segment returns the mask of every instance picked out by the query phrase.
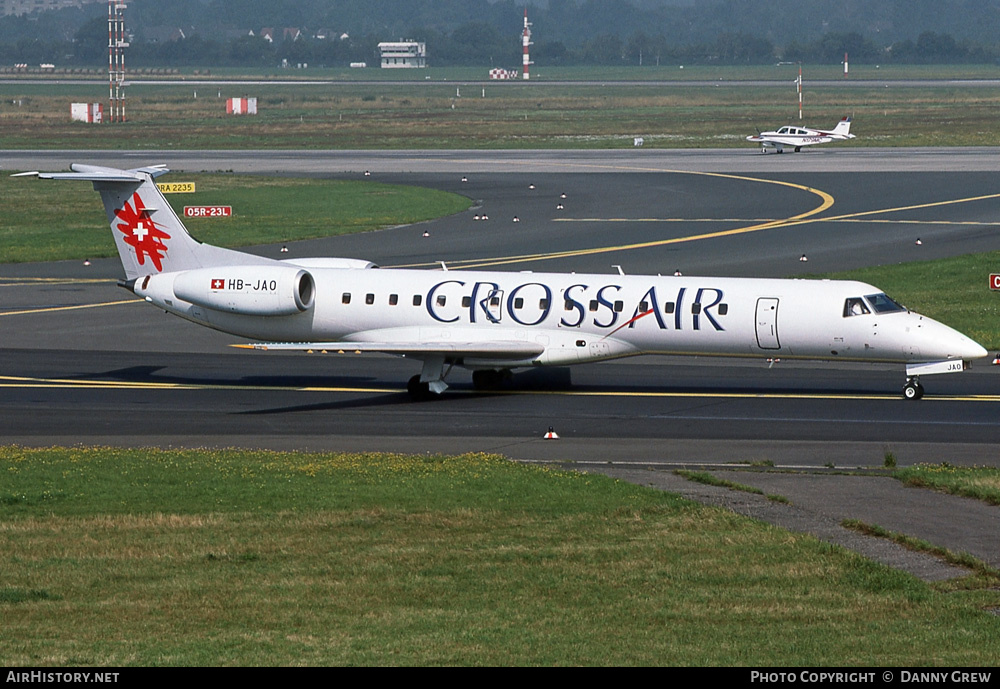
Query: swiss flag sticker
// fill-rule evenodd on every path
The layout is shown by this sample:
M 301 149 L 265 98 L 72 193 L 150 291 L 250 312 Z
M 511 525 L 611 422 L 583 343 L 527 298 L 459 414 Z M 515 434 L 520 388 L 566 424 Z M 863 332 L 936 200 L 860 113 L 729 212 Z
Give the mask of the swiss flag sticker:
M 224 289 L 225 282 L 224 279 L 211 279 L 211 290 L 220 290 Z

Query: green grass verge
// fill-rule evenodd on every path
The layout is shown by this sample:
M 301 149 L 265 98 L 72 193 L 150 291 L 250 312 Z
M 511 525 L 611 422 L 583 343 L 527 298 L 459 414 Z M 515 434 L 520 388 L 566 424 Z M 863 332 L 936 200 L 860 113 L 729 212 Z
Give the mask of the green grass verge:
M 958 467 L 945 463 L 941 464 L 921 464 L 896 470 L 893 475 L 900 480 L 910 485 L 934 489 L 953 494 L 977 499 L 1000 507 L 1000 472 L 994 467 Z
M 951 564 L 968 569 L 972 573 L 968 576 L 951 581 L 944 587 L 949 590 L 956 590 L 962 588 L 988 588 L 997 589 L 1000 584 L 1000 571 L 981 560 L 967 553 L 956 553 L 946 548 L 936 546 L 926 541 L 857 520 L 844 520 L 841 525 L 846 528 L 868 535 L 893 541 L 912 551 L 927 553 Z
M 196 194 L 167 194 L 166 198 L 181 216 L 185 205 L 231 205 L 233 218 L 184 218 L 185 225 L 198 240 L 229 247 L 284 242 L 371 230 L 432 219 L 467 209 L 472 203 L 465 197 L 436 190 L 366 181 L 339 181 L 223 174 L 170 174 L 172 182 L 193 181 L 196 185 Z M 6 176 L 0 176 L 0 204 L 4 220 L 0 227 L 0 262 L 27 262 L 117 255 L 113 238 L 100 199 L 89 183 L 52 182 Z
M 744 492 L 761 495 L 774 502 L 778 502 L 790 504 L 789 500 L 782 496 L 771 494 L 766 494 L 761 490 L 757 488 L 743 484 L 720 478 L 708 472 L 698 472 L 687 470 L 675 470 L 676 474 L 691 481 L 713 486 L 726 488 L 730 490 Z
M 4 621 L 0 660 L 5 666 L 72 665 L 472 665 L 995 666 L 997 618 L 983 609 L 998 605 L 996 591 L 966 590 L 946 595 L 912 577 L 816 540 L 651 489 L 603 477 L 514 464 L 496 456 L 303 455 L 262 452 L 23 448 L 0 448 L 0 613 Z
M 756 148 L 744 139 L 755 131 L 798 121 L 799 99 L 794 85 L 797 66 L 675 67 L 546 70 L 531 82 L 485 82 L 486 68 L 445 70 L 356 70 L 349 74 L 274 74 L 274 81 L 319 76 L 323 83 L 305 85 L 276 83 L 211 85 L 134 83 L 129 89 L 129 122 L 97 126 L 69 121 L 69 102 L 99 102 L 107 95 L 106 82 L 26 83 L 16 81 L 0 84 L 0 138 L 6 148 L 190 149 L 281 148 L 326 149 L 540 149 L 582 149 L 632 148 L 634 136 L 643 136 L 647 148 L 745 148 L 751 154 Z M 851 79 L 869 82 L 855 87 L 834 66 L 804 66 L 804 125 L 831 128 L 844 114 L 853 116 L 855 139 L 837 146 L 993 146 L 1000 138 L 1000 87 L 993 85 L 963 86 L 961 79 L 996 79 L 1000 72 L 996 66 L 854 67 Z M 258 97 L 257 116 L 226 116 L 225 98 L 246 95 Z M 919 84 L 902 79 L 952 80 L 954 84 Z M 374 83 L 355 83 L 365 72 Z M 810 80 L 834 83 L 813 87 Z M 680 82 L 661 86 L 656 79 Z

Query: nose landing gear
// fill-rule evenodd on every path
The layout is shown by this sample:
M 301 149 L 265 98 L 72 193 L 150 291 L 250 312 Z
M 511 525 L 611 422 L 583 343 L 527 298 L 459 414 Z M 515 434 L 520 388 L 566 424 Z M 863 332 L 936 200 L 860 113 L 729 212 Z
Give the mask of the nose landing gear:
M 924 394 L 924 390 L 917 377 L 909 377 L 906 382 L 903 389 L 903 398 L 909 400 L 916 400 L 921 398 Z

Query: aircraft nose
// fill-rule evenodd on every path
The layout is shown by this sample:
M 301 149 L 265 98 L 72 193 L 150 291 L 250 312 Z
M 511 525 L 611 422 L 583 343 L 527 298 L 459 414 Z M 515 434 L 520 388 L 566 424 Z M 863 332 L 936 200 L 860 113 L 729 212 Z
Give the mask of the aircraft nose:
M 958 331 L 944 324 L 917 314 L 912 314 L 917 317 L 918 329 L 923 333 L 920 349 L 925 356 L 936 358 L 954 360 L 970 360 L 985 357 L 988 353 L 986 349 L 969 337 Z
M 988 353 L 986 349 L 978 343 L 960 332 L 942 325 L 946 330 L 948 337 L 942 337 L 941 342 L 946 345 L 942 348 L 948 358 L 970 360 L 985 357 Z
M 965 348 L 962 354 L 962 359 L 974 359 L 986 357 L 988 354 L 987 350 L 976 342 L 970 339 L 966 338 Z

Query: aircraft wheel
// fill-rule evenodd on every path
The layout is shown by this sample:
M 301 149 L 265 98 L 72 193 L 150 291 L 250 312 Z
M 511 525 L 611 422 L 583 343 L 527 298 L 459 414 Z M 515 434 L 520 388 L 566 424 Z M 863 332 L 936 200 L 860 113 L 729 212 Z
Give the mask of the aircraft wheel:
M 794 151 L 797 153 L 801 152 L 801 147 L 795 147 Z
M 903 391 L 903 397 L 908 400 L 919 400 L 923 395 L 924 391 L 922 385 L 916 381 L 908 381 L 905 385 Z
M 420 381 L 420 375 L 415 375 L 409 379 L 407 386 L 407 390 L 410 396 L 414 401 L 425 400 L 430 397 L 430 391 L 428 383 Z
M 509 369 L 495 370 L 490 369 L 486 370 L 475 370 L 472 375 L 474 388 L 478 390 L 498 390 L 505 382 L 511 378 L 511 374 Z

